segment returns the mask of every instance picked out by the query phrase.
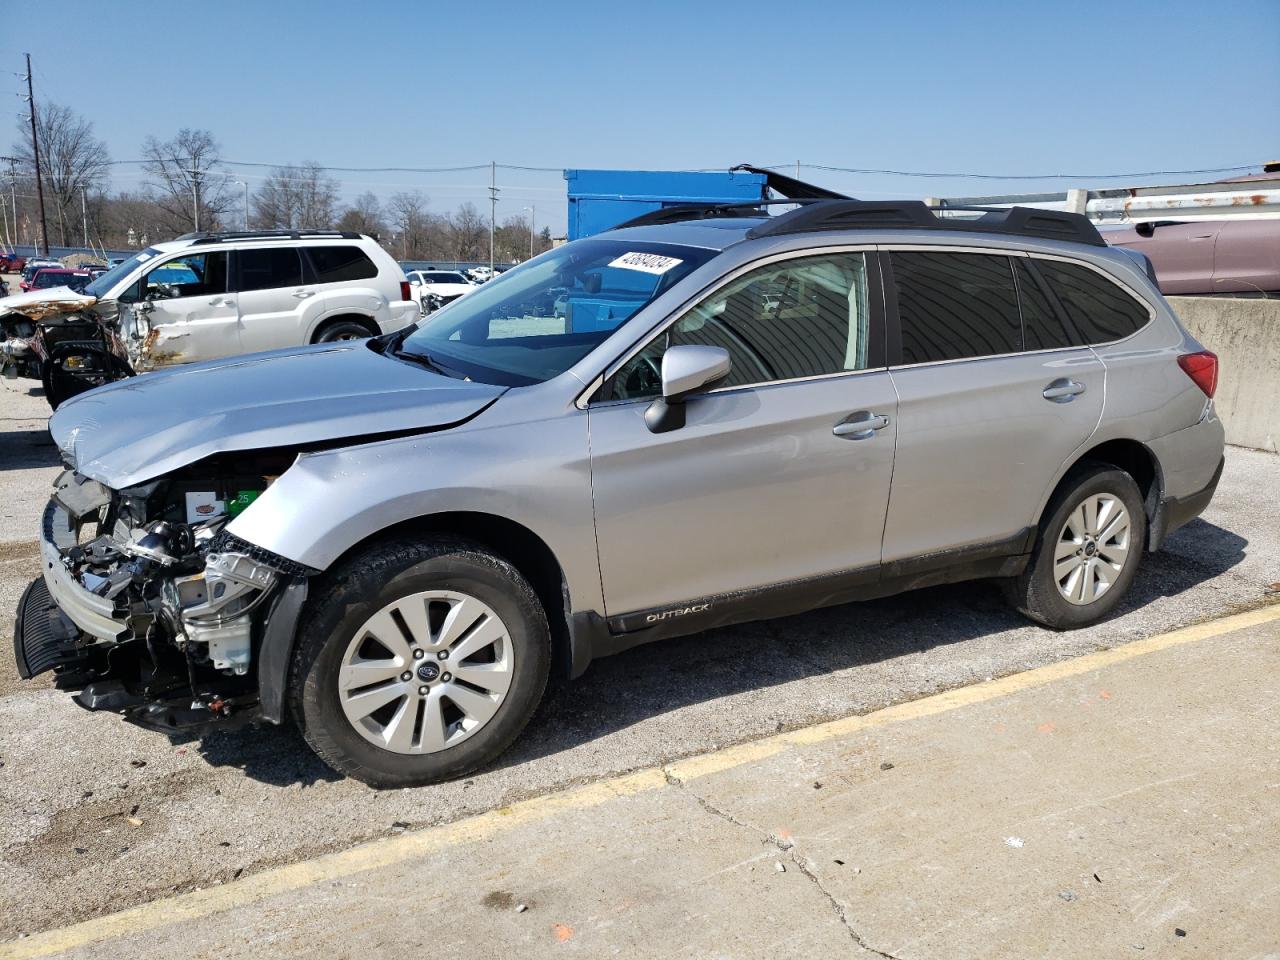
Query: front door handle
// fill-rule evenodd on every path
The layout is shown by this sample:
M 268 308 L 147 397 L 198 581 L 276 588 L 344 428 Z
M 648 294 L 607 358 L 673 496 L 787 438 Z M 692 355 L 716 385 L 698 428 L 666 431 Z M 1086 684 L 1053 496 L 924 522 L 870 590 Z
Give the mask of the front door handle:
M 208 301 L 209 305 L 214 306 L 221 305 L 230 306 L 234 306 L 234 300 L 220 296 L 212 298 Z
M 869 439 L 875 436 L 875 432 L 889 425 L 889 418 L 869 411 L 858 411 L 836 425 L 832 431 L 835 436 L 853 440 Z
M 291 295 L 299 300 L 308 298 L 314 295 L 316 291 L 298 290 Z
M 1083 383 L 1066 378 L 1059 378 L 1048 384 L 1041 393 L 1044 398 L 1053 402 L 1060 403 L 1070 402 L 1076 396 L 1085 392 L 1086 387 Z

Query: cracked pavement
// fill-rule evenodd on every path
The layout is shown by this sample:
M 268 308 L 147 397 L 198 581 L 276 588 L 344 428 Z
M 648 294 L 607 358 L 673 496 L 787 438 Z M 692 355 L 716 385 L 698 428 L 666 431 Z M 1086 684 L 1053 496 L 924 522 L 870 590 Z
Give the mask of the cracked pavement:
M 673 762 L 272 871 L 216 890 L 192 893 L 0 948 L 0 958 L 47 956 L 181 957 L 342 956 L 424 950 L 440 958 L 590 956 L 759 958 L 868 956 L 904 960 L 1200 954 L 1220 960 L 1273 956 L 1280 945 L 1280 759 L 1275 701 L 1280 667 L 1280 604 L 1257 612 L 942 695 Z

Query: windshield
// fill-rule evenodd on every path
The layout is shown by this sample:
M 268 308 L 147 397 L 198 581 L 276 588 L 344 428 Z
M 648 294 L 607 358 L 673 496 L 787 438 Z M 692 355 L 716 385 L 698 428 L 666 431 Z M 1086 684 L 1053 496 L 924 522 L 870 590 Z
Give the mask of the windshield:
M 622 240 L 590 238 L 570 243 L 524 263 L 434 313 L 400 343 L 398 353 L 425 358 L 445 372 L 483 382 L 509 386 L 527 385 L 551 379 L 573 366 L 642 307 L 717 253 L 709 249 Z
M 108 291 L 120 281 L 129 275 L 137 266 L 150 260 L 161 252 L 158 248 L 147 248 L 107 271 L 95 279 L 82 292 L 100 299 L 104 297 Z

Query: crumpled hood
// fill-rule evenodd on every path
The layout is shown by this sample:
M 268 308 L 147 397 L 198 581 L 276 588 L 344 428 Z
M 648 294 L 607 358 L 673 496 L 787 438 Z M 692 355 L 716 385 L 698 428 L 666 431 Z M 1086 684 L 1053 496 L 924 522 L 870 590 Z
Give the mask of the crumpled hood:
M 16 312 L 33 320 L 40 320 L 53 315 L 75 312 L 97 304 L 97 298 L 76 292 L 69 287 L 64 286 L 23 292 L 6 297 L 0 298 L 0 316 Z
M 64 402 L 50 420 L 50 431 L 56 444 L 81 473 L 117 490 L 143 483 L 216 453 L 308 444 L 403 431 L 437 429 L 456 424 L 477 414 L 507 390 L 503 387 L 453 379 L 371 350 L 367 342 L 350 342 L 289 349 L 173 368 L 111 383 Z

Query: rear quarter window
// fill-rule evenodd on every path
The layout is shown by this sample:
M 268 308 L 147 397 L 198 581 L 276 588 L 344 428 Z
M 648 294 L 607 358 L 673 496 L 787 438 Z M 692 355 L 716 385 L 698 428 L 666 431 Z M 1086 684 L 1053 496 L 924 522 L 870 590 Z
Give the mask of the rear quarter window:
M 1037 259 L 1035 265 L 1057 297 L 1083 342 L 1091 344 L 1105 343 L 1126 338 L 1145 326 L 1151 318 L 1151 310 L 1114 282 L 1092 269 L 1075 264 Z
M 346 282 L 374 278 L 378 273 L 377 267 L 359 247 L 351 245 L 321 246 L 304 248 L 306 256 L 310 259 L 316 283 Z

